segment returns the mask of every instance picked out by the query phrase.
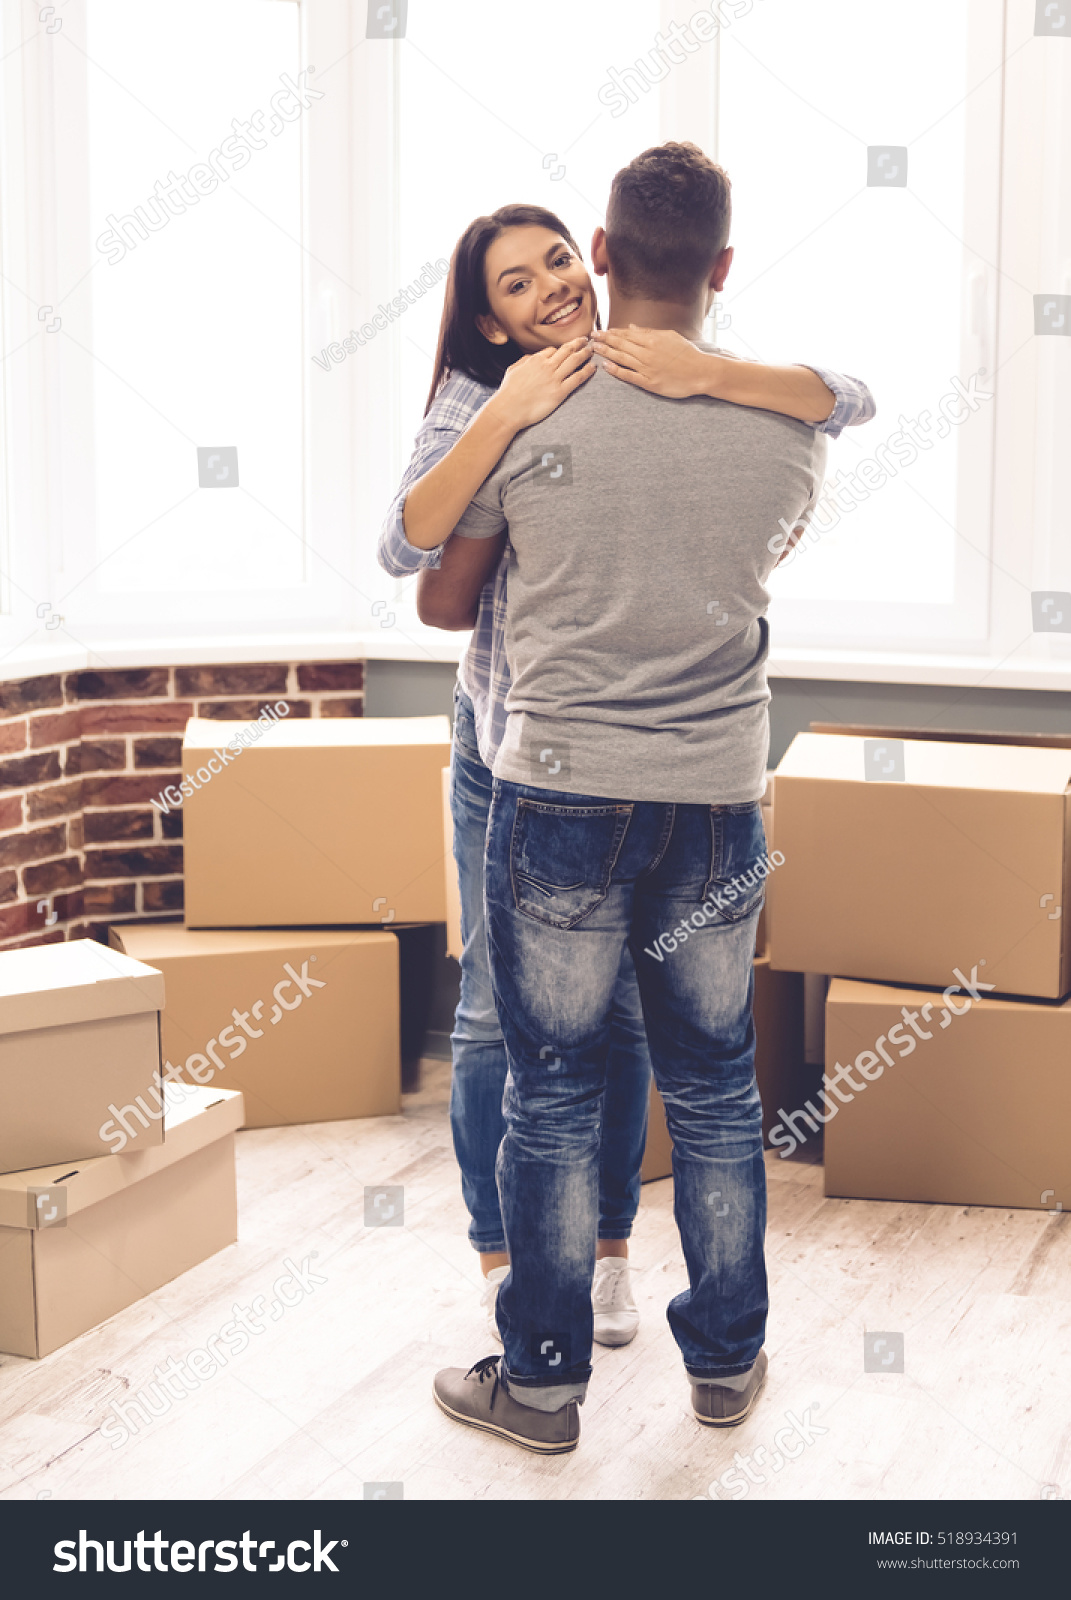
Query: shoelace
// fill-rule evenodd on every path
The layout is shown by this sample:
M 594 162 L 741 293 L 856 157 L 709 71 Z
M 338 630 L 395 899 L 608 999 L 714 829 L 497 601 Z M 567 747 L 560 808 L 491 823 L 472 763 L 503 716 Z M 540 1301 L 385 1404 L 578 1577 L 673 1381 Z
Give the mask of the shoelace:
M 601 1274 L 600 1279 L 596 1287 L 594 1297 L 601 1311 L 612 1311 L 625 1308 L 617 1304 L 619 1293 L 623 1294 L 628 1282 L 628 1271 L 626 1267 Z
M 489 1410 L 493 1410 L 500 1382 L 499 1373 L 499 1363 L 501 1358 L 495 1354 L 478 1360 L 466 1373 L 466 1377 L 475 1375 L 478 1382 L 482 1384 L 493 1372 L 494 1378 L 494 1384 L 489 1405 Z

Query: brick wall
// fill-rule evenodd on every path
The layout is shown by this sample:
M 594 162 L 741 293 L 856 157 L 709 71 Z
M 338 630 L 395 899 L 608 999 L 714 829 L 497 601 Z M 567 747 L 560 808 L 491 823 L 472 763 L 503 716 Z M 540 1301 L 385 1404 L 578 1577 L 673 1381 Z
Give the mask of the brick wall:
M 0 949 L 88 936 L 104 938 L 110 921 L 181 916 L 183 905 L 182 811 L 162 815 L 148 802 L 180 777 L 182 734 L 189 716 L 249 722 L 266 706 L 285 698 L 292 717 L 363 715 L 363 663 L 350 662 L 183 667 L 71 672 L 0 683 Z

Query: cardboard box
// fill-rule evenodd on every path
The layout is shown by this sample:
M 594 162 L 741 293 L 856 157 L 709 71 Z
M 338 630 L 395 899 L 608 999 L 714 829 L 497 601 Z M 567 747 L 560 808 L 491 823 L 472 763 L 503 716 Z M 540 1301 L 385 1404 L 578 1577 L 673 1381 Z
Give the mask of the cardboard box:
M 460 962 L 463 948 L 461 931 L 460 893 L 458 867 L 453 852 L 453 821 L 450 800 L 450 767 L 445 767 L 442 772 L 443 794 L 444 862 L 447 943 L 446 954 Z
M 948 741 L 896 740 L 883 765 L 894 770 L 886 782 L 867 777 L 867 740 L 860 736 L 798 734 L 777 771 L 777 850 L 786 858 L 770 877 L 771 958 L 777 969 L 814 971 L 889 982 L 946 986 L 974 968 L 1001 993 L 1057 999 L 1071 991 L 1071 749 Z
M 825 1058 L 825 1004 L 829 983 L 829 975 L 805 973 L 803 977 L 804 1011 L 804 1061 L 814 1065 L 821 1071 Z
M 83 939 L 0 952 L 0 1172 L 55 1162 L 71 1162 L 111 1152 L 115 1145 L 101 1130 L 111 1124 L 113 1107 L 128 1114 L 131 1141 L 147 1146 L 163 1142 L 160 1106 L 154 1090 L 160 1066 L 158 1014 L 164 1003 L 164 982 L 159 973 L 90 939 Z
M 969 1005 L 964 993 L 945 994 L 835 979 L 827 1000 L 827 1079 L 843 1064 L 855 1082 L 840 1081 L 847 1104 L 826 1090 L 837 1109 L 825 1126 L 825 1193 L 830 1196 L 1071 1211 L 1071 1149 L 1066 1134 L 1071 1121 L 1071 1005 L 982 998 Z M 827 1104 L 811 1096 L 815 1109 L 827 1111 Z M 801 1132 L 811 1138 L 807 1124 L 796 1121 Z
M 387 931 L 190 930 L 178 924 L 119 924 L 110 929 L 112 944 L 163 972 L 168 1000 L 160 1020 L 163 1061 L 181 1068 L 181 1078 L 243 1091 L 247 1126 L 258 1127 L 393 1114 L 400 1110 L 399 989 L 398 939 Z
M 808 1072 L 803 1060 L 803 974 L 773 972 L 767 957 L 759 957 L 754 962 L 754 1014 L 756 1033 L 756 1074 L 763 1105 L 763 1139 L 768 1145 L 770 1128 L 777 1123 L 779 1106 L 796 1107 L 819 1074 Z M 646 1148 L 640 1176 L 644 1182 L 672 1175 L 672 1147 L 661 1097 L 652 1082 Z
M 332 718 L 282 721 L 262 730 L 259 742 L 243 746 L 240 736 L 249 725 L 192 718 L 186 728 L 182 770 L 200 785 L 181 803 L 184 814 L 186 924 L 190 927 L 287 927 L 445 920 L 441 770 L 450 753 L 450 725 L 447 716 L 416 718 Z
M 800 1096 L 820 1076 L 818 1068 L 809 1071 L 804 1062 L 804 975 L 797 972 L 781 972 L 773 970 L 768 956 L 755 959 L 754 967 L 754 1017 L 756 1033 L 756 1075 L 763 1106 L 763 1136 L 768 1147 L 770 1128 L 777 1123 L 779 1106 L 797 1104 Z
M 233 1130 L 242 1122 L 242 1095 L 212 1088 L 186 1089 L 168 1085 L 165 1142 L 153 1148 L 89 1159 L 70 1171 L 57 1164 L 0 1176 L 0 1351 L 39 1359 L 236 1241 L 237 1223 Z
M 957 743 L 1026 746 L 1071 749 L 1071 735 L 948 729 L 944 728 L 835 723 L 812 720 L 809 725 L 809 732 L 833 735 L 872 738 L 890 738 Z

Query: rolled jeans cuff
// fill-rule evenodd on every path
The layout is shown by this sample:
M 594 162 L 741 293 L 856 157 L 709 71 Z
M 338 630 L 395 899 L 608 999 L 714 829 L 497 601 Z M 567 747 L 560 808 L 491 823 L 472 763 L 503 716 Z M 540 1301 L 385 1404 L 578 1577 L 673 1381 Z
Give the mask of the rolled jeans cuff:
M 732 1379 L 732 1386 L 737 1386 L 735 1380 L 741 1380 L 739 1387 L 743 1388 L 753 1369 L 755 1362 L 742 1366 L 738 1365 L 732 1369 L 717 1373 L 706 1371 L 699 1373 L 686 1365 L 686 1369 L 691 1385 L 697 1387 L 706 1384 L 724 1384 Z
M 508 1393 L 518 1404 L 549 1413 L 558 1411 L 571 1402 L 583 1403 L 586 1394 L 587 1380 L 557 1385 L 530 1385 L 510 1378 L 509 1374 L 503 1371 L 503 1380 Z

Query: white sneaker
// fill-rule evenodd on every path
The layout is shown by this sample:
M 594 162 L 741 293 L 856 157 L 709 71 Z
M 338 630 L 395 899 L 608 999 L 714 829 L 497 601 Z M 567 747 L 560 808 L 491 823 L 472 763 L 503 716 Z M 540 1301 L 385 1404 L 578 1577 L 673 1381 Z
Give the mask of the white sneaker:
M 638 1331 L 639 1315 L 631 1291 L 629 1261 L 621 1257 L 606 1257 L 596 1261 L 592 1290 L 595 1341 L 606 1346 L 619 1346 L 629 1343 Z
M 509 1270 L 509 1266 L 502 1266 L 494 1269 L 486 1275 L 480 1303 L 482 1307 L 486 1308 L 489 1332 L 498 1343 L 502 1342 L 496 1319 L 496 1307 L 498 1291 Z

